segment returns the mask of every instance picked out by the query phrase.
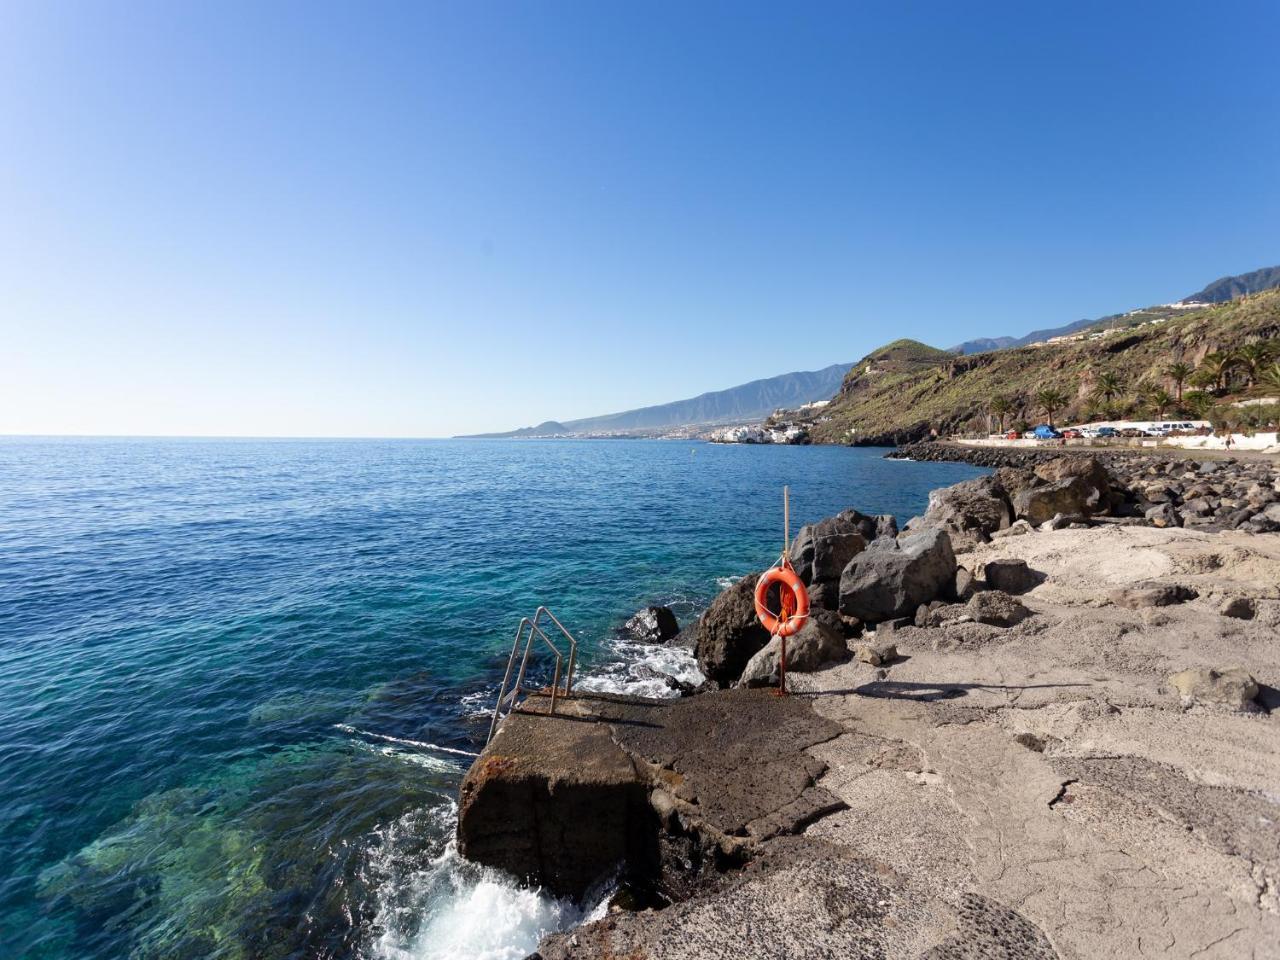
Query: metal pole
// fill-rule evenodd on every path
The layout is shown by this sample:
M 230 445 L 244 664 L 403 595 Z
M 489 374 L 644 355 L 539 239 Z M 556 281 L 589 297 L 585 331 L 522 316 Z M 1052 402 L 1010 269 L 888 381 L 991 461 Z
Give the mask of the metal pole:
M 789 549 L 789 487 L 784 484 L 784 538 L 783 553 L 784 557 L 788 555 Z
M 495 707 L 486 743 L 491 740 L 496 730 L 501 707 L 511 675 L 524 625 L 528 622 L 527 618 L 521 620 L 516 632 L 508 662 Z
M 779 696 L 787 696 L 786 675 L 786 638 L 783 634 L 780 638 L 780 679 Z

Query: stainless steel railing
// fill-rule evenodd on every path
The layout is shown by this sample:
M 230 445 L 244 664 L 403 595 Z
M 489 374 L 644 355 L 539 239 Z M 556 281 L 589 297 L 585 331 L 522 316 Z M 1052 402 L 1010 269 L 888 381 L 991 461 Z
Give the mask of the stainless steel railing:
M 535 638 L 540 638 L 555 655 L 555 673 L 550 689 L 551 693 L 550 713 L 555 713 L 558 697 L 571 695 L 577 645 L 576 640 L 548 608 L 540 605 L 532 618 L 524 617 L 518 626 L 486 740 L 486 745 L 495 734 L 505 704 L 508 713 L 516 707 L 533 649 Z M 568 642 L 567 670 L 561 671 L 565 664 L 564 655 L 542 628 L 539 623 L 544 615 L 560 632 Z M 508 692 L 508 686 L 522 639 L 524 644 L 519 670 L 514 684 Z M 564 677 L 564 690 L 560 691 L 562 672 Z

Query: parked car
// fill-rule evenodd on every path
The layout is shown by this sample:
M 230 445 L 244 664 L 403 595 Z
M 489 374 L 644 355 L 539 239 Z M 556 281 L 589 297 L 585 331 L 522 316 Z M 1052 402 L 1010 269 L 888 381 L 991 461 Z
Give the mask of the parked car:
M 1005 439 L 1012 440 L 1016 440 L 1021 438 L 1021 434 L 1017 431 L 1011 430 L 1005 434 Z
M 1095 435 L 1097 438 L 1102 439 L 1113 438 L 1119 436 L 1119 432 L 1113 427 L 1106 426 L 1097 428 Z
M 1064 430 L 1063 430 L 1061 434 L 1063 438 L 1070 439 L 1080 439 L 1084 436 L 1081 430 L 1073 428 L 1069 428 Z
M 1036 427 L 1033 432 L 1036 439 L 1044 440 L 1061 439 L 1063 435 L 1050 425 L 1043 424 Z
M 1146 430 L 1134 427 L 1124 429 L 1119 432 L 1119 436 L 1123 438 L 1141 438 L 1151 436 Z

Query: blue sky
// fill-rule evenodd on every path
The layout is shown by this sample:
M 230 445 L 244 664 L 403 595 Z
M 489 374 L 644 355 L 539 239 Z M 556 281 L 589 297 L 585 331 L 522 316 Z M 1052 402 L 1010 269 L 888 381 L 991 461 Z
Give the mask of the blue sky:
M 4 3 L 0 23 L 0 433 L 433 436 L 605 413 L 858 357 L 900 335 L 946 347 L 973 336 L 1011 334 L 1178 297 L 1221 275 L 1280 263 L 1280 56 L 1280 4 L 993 4 L 247 3 Z

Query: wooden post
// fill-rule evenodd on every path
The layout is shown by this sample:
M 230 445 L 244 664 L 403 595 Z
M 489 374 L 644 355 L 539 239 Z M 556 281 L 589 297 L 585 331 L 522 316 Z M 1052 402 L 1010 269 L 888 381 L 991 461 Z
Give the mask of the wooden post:
M 789 487 L 784 484 L 784 538 L 783 553 L 784 557 L 788 555 L 789 551 Z

